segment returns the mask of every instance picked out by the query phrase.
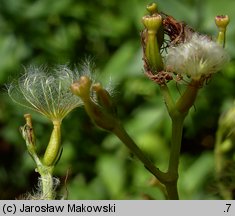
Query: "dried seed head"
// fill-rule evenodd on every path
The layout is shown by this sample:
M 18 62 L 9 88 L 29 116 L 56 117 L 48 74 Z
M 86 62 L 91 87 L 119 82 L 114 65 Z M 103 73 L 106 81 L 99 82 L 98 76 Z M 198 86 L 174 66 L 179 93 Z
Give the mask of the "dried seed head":
M 11 83 L 8 88 L 8 93 L 12 100 L 21 105 L 27 107 L 36 111 L 42 114 L 47 117 L 53 121 L 61 121 L 70 111 L 79 106 L 83 104 L 80 98 L 73 95 L 70 90 L 70 85 L 75 81 L 79 79 L 80 75 L 78 72 L 74 72 L 70 70 L 67 66 L 59 66 L 50 71 L 45 67 L 30 67 L 25 69 L 25 73 L 18 80 Z
M 229 62 L 229 56 L 227 52 L 219 45 L 206 36 L 199 35 L 196 33 L 192 34 L 192 38 L 183 43 L 182 43 L 177 46 L 169 47 L 167 55 L 165 61 L 166 70 L 176 73 L 181 76 L 187 76 L 194 80 L 198 80 L 204 77 L 206 78 L 222 69 L 225 63 Z

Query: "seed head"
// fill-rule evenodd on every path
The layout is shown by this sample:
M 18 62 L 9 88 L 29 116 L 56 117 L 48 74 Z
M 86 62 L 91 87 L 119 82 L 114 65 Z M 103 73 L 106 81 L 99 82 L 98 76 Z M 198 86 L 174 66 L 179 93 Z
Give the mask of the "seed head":
M 75 81 L 79 79 L 80 75 L 78 72 L 74 72 L 70 70 L 67 66 L 59 66 L 49 71 L 49 69 L 45 67 L 34 67 L 25 68 L 25 72 L 18 80 L 11 83 L 8 88 L 8 93 L 12 100 L 21 105 L 27 107 L 36 111 L 42 114 L 48 118 L 53 121 L 62 121 L 65 116 L 71 111 L 75 108 L 82 105 L 80 98 L 73 95 L 70 90 L 70 85 Z
M 206 36 L 199 35 L 195 32 L 192 36 L 192 38 L 183 43 L 179 44 L 178 46 L 170 47 L 167 55 L 165 60 L 166 66 L 166 70 L 176 73 L 181 76 L 187 76 L 194 80 L 198 80 L 202 77 L 207 77 L 214 73 L 215 73 L 222 69 L 225 63 L 229 62 L 229 56 L 227 52 L 219 45 Z

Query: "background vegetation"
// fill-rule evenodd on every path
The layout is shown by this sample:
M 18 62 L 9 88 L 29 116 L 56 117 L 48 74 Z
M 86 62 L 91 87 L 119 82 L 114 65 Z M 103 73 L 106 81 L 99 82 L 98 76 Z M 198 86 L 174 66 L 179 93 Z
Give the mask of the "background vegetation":
M 140 44 L 139 33 L 142 28 L 141 19 L 145 12 L 145 6 L 150 2 L 146 0 L 85 0 L 0 0 L 0 83 L 1 87 L 0 110 L 0 199 L 14 199 L 36 187 L 38 174 L 34 172 L 34 165 L 26 150 L 24 141 L 20 135 L 18 128 L 24 124 L 23 114 L 28 112 L 12 102 L 6 94 L 4 85 L 23 71 L 23 67 L 32 64 L 79 64 L 86 56 L 91 56 L 96 63 L 98 73 L 102 73 L 111 78 L 115 86 L 114 98 L 117 104 L 119 115 L 123 121 L 127 130 L 155 163 L 159 165 L 162 169 L 166 169 L 168 158 L 170 133 L 170 122 L 157 86 L 145 77 L 142 68 L 142 52 Z M 218 119 L 221 114 L 234 100 L 235 90 L 235 27 L 234 0 L 158 0 L 161 10 L 179 20 L 183 20 L 191 26 L 199 31 L 215 36 L 217 31 L 214 22 L 214 15 L 227 14 L 231 17 L 226 47 L 231 55 L 231 62 L 222 73 L 215 75 L 208 85 L 202 89 L 195 105 L 186 121 L 184 130 L 180 171 L 179 190 L 181 199 L 220 199 L 214 175 L 214 157 L 213 153 Z M 60 193 L 62 197 L 68 190 L 68 199 L 164 199 L 161 191 L 152 180 L 152 176 L 142 166 L 114 136 L 98 129 L 92 124 L 83 109 L 79 108 L 73 112 L 64 120 L 62 137 L 64 149 L 62 157 L 56 169 L 56 174 L 61 180 Z M 46 119 L 32 112 L 38 148 L 42 151 L 47 143 L 50 135 L 51 125 Z M 174 86 L 176 95 L 180 94 L 180 86 Z

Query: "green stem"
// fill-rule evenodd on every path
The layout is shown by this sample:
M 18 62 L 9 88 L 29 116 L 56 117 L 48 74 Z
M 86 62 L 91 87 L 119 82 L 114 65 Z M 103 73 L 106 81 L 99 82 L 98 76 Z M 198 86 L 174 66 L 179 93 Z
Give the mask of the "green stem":
M 181 113 L 187 115 L 187 113 L 189 110 L 194 104 L 195 100 L 197 96 L 197 94 L 201 84 L 200 80 L 192 80 L 189 85 L 188 85 L 186 89 L 179 99 L 176 104 L 176 108 L 175 109 Z
M 39 172 L 41 176 L 42 192 L 42 197 L 40 197 L 44 200 L 53 200 L 55 197 L 54 190 L 53 177 L 52 172 L 53 174 L 53 168 L 55 167 L 48 167 L 44 165 L 43 165 L 39 167 L 38 168 L 38 172 Z
M 179 199 L 178 194 L 177 188 L 178 172 L 178 168 L 180 152 L 182 135 L 184 116 L 180 116 L 172 120 L 172 144 L 171 149 L 170 160 L 167 174 L 159 170 L 153 163 L 153 162 L 148 159 L 141 150 L 135 143 L 122 126 L 116 126 L 113 132 L 135 155 L 144 165 L 159 181 L 165 185 L 168 194 L 168 198 L 172 200 Z
M 225 45 L 225 39 L 226 41 L 225 32 L 227 31 L 223 30 L 225 31 L 221 31 L 218 33 L 217 40 L 218 45 L 219 43 L 224 49 Z
M 188 86 L 184 93 L 179 99 L 176 104 L 174 101 L 168 89 L 167 85 L 160 86 L 163 97 L 169 114 L 171 118 L 172 124 L 172 130 L 171 145 L 170 156 L 167 174 L 167 178 L 164 183 L 168 194 L 168 198 L 174 200 L 179 199 L 177 187 L 178 175 L 178 170 L 180 154 L 182 138 L 183 126 L 184 120 L 188 113 L 188 111 L 195 101 L 198 89 L 197 88 L 198 83 L 193 81 L 192 81 L 191 85 Z
M 168 85 L 161 85 L 160 87 L 162 95 L 163 95 L 164 101 L 166 105 L 168 112 L 170 115 L 175 109 L 175 103 L 171 95 L 167 86 Z
M 135 143 L 132 139 L 127 133 L 123 127 L 119 124 L 118 123 L 112 132 L 126 145 L 128 149 L 135 154 L 135 155 L 144 165 L 159 181 L 164 182 L 166 178 L 166 174 L 161 171 L 156 167 L 152 161 L 148 159 L 142 151 Z
M 42 162 L 38 155 L 36 151 L 35 140 L 34 131 L 33 133 L 32 119 L 30 114 L 25 114 L 24 116 L 26 120 L 26 122 L 25 126 L 21 127 L 21 131 L 24 139 L 25 139 L 27 148 L 29 153 L 33 159 L 36 164 L 36 171 L 39 172 L 40 176 L 41 176 L 40 183 L 40 189 L 42 189 L 42 193 L 40 190 L 40 199 L 51 200 L 55 198 L 53 175 L 52 177 L 54 166 L 49 166 Z M 53 121 L 54 127 L 49 144 L 50 148 L 49 148 L 52 155 L 53 150 L 53 148 L 57 155 L 57 152 L 58 146 L 60 143 L 60 122 L 54 122 Z M 56 139 L 58 142 L 52 141 Z
M 165 185 L 168 197 L 166 197 L 170 200 L 179 200 L 179 198 L 177 186 L 177 180 L 172 182 L 166 183 L 165 184 Z
M 182 135 L 183 128 L 184 116 L 178 116 L 172 119 L 172 129 L 171 146 L 170 157 L 168 169 L 168 174 L 169 172 L 170 176 L 177 176 L 178 174 L 178 168 L 180 152 L 181 147 Z
M 172 118 L 172 132 L 171 145 L 170 156 L 167 174 L 168 174 L 169 180 L 165 185 L 166 185 L 166 189 L 168 194 L 169 199 L 173 200 L 175 199 L 179 199 L 177 188 L 178 174 L 178 170 L 180 154 L 182 138 L 182 135 L 184 118 L 183 114 L 178 116 Z
M 49 200 L 54 199 L 55 195 L 54 196 L 53 175 L 52 177 L 53 170 L 53 166 L 49 167 L 43 164 L 37 154 L 34 148 L 32 148 L 32 145 L 29 145 L 27 144 L 28 151 L 29 153 L 32 157 L 36 164 L 37 169 L 36 169 L 39 173 L 41 177 L 42 193 L 41 199 L 45 199 Z

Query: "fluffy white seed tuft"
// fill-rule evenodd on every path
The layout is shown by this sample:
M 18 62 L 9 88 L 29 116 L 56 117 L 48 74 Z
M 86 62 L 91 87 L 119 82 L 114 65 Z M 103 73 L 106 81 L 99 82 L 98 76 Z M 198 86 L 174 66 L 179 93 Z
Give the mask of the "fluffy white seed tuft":
M 165 61 L 167 71 L 174 72 L 182 76 L 187 76 L 192 78 L 190 79 L 199 80 L 202 76 L 206 77 L 221 70 L 225 63 L 229 62 L 229 56 L 227 52 L 218 44 L 206 36 L 200 35 L 196 33 L 189 40 L 174 47 L 170 47 L 166 56 Z
M 75 108 L 82 105 L 82 102 L 79 97 L 73 95 L 70 90 L 70 85 L 74 82 L 80 78 L 80 73 L 71 71 L 67 66 L 63 65 L 55 68 L 49 71 L 49 69 L 45 67 L 30 67 L 25 69 L 25 72 L 18 80 L 11 83 L 8 88 L 8 93 L 12 100 L 21 105 L 27 107 L 36 111 L 42 114 L 52 120 L 52 121 L 57 120 L 61 121 L 67 114 Z

